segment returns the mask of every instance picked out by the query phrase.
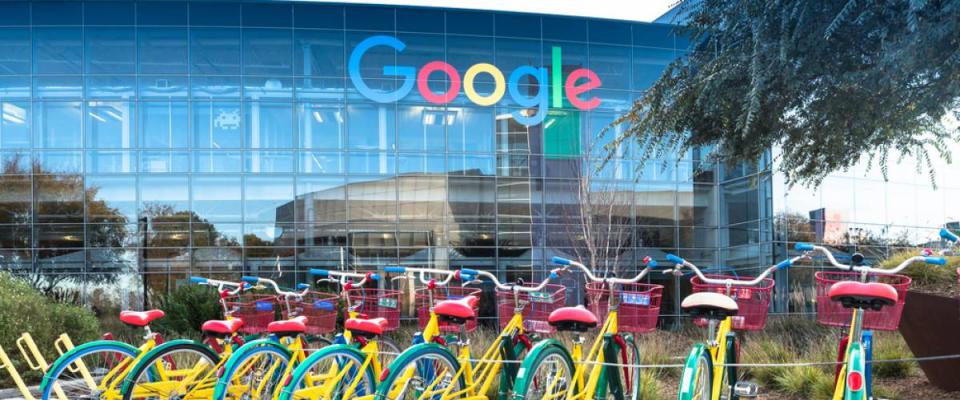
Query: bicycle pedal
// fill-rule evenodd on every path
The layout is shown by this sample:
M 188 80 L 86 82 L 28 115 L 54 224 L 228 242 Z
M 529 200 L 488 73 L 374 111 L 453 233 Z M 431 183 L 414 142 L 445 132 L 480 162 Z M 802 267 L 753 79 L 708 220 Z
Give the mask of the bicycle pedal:
M 735 395 L 741 398 L 758 398 L 759 389 L 758 385 L 754 383 L 746 381 L 738 381 L 734 386 L 733 391 Z

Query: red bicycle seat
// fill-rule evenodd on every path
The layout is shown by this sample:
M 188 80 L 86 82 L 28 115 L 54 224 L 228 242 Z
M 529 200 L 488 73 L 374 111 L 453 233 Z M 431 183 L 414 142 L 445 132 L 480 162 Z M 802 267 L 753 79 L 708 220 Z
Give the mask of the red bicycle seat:
M 478 297 L 472 296 L 467 296 L 460 299 L 454 300 L 446 300 L 436 303 L 434 307 L 434 311 L 438 316 L 442 316 L 457 319 L 467 320 L 476 318 L 475 308 L 479 301 Z
M 268 324 L 267 329 L 269 333 L 278 334 L 295 334 L 304 333 L 306 329 L 307 316 L 300 316 L 295 318 L 281 321 L 272 322 Z
M 876 309 L 895 304 L 899 297 L 897 292 L 892 286 L 882 283 L 865 283 L 853 281 L 841 281 L 832 285 L 828 293 L 831 300 L 842 302 L 845 307 L 870 308 Z
M 364 333 L 378 336 L 383 334 L 388 322 L 385 318 L 375 318 L 371 319 L 359 318 L 350 318 L 345 323 L 345 329 L 354 332 Z
M 120 321 L 130 326 L 139 327 L 143 327 L 148 325 L 153 321 L 162 317 L 166 314 L 161 310 L 155 310 L 157 309 L 139 312 L 137 311 L 122 311 L 119 316 Z
M 229 320 L 213 320 L 207 321 L 203 324 L 201 329 L 203 332 L 224 335 L 228 335 L 236 333 L 243 325 L 242 319 L 231 319 Z
M 563 307 L 551 312 L 548 318 L 548 323 L 560 330 L 564 330 L 577 331 L 581 332 L 597 326 L 598 322 L 596 315 L 582 306 L 574 307 Z

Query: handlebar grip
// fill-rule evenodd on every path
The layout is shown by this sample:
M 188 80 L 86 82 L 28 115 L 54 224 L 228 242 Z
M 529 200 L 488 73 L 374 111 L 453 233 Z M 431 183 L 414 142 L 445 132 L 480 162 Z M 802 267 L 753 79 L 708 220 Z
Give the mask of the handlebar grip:
M 388 266 L 383 269 L 387 273 L 404 273 L 406 272 L 406 268 L 401 266 Z
M 939 233 L 940 237 L 949 241 L 954 242 L 960 241 L 960 237 L 945 228 L 941 228 L 940 232 Z
M 673 254 L 667 254 L 666 257 L 667 260 L 676 264 L 685 264 L 685 260 Z
M 556 272 L 552 271 L 551 271 L 548 277 L 548 280 L 557 280 L 559 279 L 559 275 Z
M 552 263 L 560 265 L 569 265 L 571 264 L 571 260 L 562 257 L 554 256 L 552 259 Z
M 372 280 L 375 281 L 380 281 L 380 275 L 376 273 L 369 273 L 368 275 L 367 273 L 367 278 Z
M 303 283 L 298 283 L 296 286 L 297 291 L 298 290 L 302 290 L 307 289 L 311 286 L 309 284 Z
M 793 264 L 793 260 L 791 259 L 787 259 L 780 262 L 776 265 L 777 269 L 785 269 L 790 268 Z
M 653 268 L 657 268 L 659 265 L 657 261 L 653 259 L 651 259 L 647 264 L 648 267 Z
M 192 283 L 201 284 L 205 284 L 208 282 L 208 278 L 200 277 L 190 277 L 190 282 Z
M 814 245 L 809 243 L 797 242 L 794 247 L 798 251 L 810 251 L 814 250 Z
M 468 275 L 475 277 L 479 275 L 479 271 L 474 269 L 465 268 L 461 268 L 461 274 Z
M 942 265 L 946 265 L 946 259 L 942 257 L 925 257 L 925 261 L 927 264 Z
M 329 275 L 329 271 L 321 269 L 310 269 L 308 273 L 311 275 L 323 277 L 328 277 Z
M 247 282 L 253 284 L 258 284 L 260 280 L 260 278 L 259 277 L 249 276 L 243 276 L 241 279 L 242 281 Z

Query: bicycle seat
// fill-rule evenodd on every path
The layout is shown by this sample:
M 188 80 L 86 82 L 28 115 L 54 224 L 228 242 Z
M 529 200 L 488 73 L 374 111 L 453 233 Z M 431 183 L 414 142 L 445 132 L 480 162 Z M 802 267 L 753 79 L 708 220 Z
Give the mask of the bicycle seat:
M 737 303 L 731 298 L 723 294 L 711 292 L 698 292 L 688 296 L 682 301 L 681 306 L 685 311 L 689 312 L 692 316 L 718 320 L 722 320 L 728 317 L 736 315 L 739 310 Z
M 844 308 L 858 308 L 870 310 L 879 310 L 886 306 L 895 304 L 898 300 L 898 293 L 892 286 L 882 283 L 864 283 L 853 281 L 842 281 L 836 283 L 831 286 L 828 293 L 831 300 L 841 302 Z
M 202 325 L 201 329 L 204 334 L 216 336 L 222 336 L 220 337 L 231 335 L 237 332 L 243 325 L 242 319 L 231 319 L 229 320 L 211 320 L 207 321 Z
M 119 315 L 120 321 L 130 326 L 137 327 L 143 327 L 148 325 L 153 321 L 162 318 L 165 314 L 162 310 L 158 310 L 157 309 L 139 312 L 137 311 L 122 311 Z
M 345 321 L 345 329 L 359 336 L 369 337 L 368 338 L 382 335 L 389 322 L 384 318 L 375 318 L 371 319 L 363 318 L 350 318 Z
M 438 302 L 434 305 L 434 311 L 440 319 L 457 324 L 462 324 L 469 320 L 476 319 L 476 314 L 474 309 L 480 300 L 474 296 L 467 296 L 460 299 L 454 300 L 446 300 Z
M 281 321 L 272 322 L 268 324 L 267 329 L 269 333 L 279 336 L 294 336 L 305 332 L 306 328 L 307 317 L 303 316 L 300 316 L 295 318 Z
M 598 318 L 593 313 L 582 306 L 574 307 L 562 307 L 551 312 L 548 318 L 548 323 L 559 331 L 569 331 L 584 332 L 598 325 Z

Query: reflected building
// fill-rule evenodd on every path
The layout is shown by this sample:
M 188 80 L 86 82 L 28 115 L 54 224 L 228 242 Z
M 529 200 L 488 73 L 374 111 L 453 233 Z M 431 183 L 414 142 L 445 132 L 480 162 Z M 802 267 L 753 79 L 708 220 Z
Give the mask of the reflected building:
M 605 224 L 625 233 L 617 241 L 619 266 L 633 272 L 643 257 L 676 253 L 707 266 L 752 267 L 770 262 L 774 253 L 771 174 L 768 163 L 732 168 L 704 163 L 696 150 L 640 164 L 641 149 L 633 144 L 621 146 L 603 167 L 604 146 L 624 128 L 612 125 L 673 60 L 686 54 L 688 43 L 671 25 L 544 15 L 446 9 L 300 2 L 0 1 L 0 181 L 0 267 L 88 296 L 121 287 L 126 294 L 162 293 L 196 275 L 236 279 L 242 274 L 281 275 L 286 283 L 305 279 L 308 268 L 349 266 L 368 271 L 395 264 L 448 268 L 463 266 L 493 270 L 507 278 L 540 279 L 553 255 L 575 256 L 584 239 L 577 234 L 579 182 L 585 173 L 592 177 L 590 190 L 611 199 Z M 379 42 L 352 62 L 357 50 L 379 36 Z M 404 43 L 402 50 L 388 47 L 382 36 Z M 427 74 L 404 75 L 406 65 L 421 73 L 431 64 Z

